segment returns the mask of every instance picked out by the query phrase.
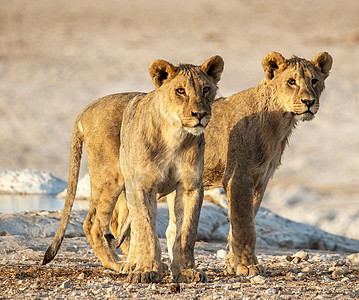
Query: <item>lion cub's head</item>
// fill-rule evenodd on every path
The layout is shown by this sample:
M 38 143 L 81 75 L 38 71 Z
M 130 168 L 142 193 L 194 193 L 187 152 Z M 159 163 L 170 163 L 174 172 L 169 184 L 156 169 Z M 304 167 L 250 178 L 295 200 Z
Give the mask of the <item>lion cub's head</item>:
M 272 52 L 264 57 L 262 64 L 267 80 L 275 86 L 276 97 L 285 110 L 291 113 L 299 120 L 305 121 L 313 119 L 319 108 L 319 98 L 324 88 L 324 80 L 328 77 L 333 61 L 331 56 L 325 52 L 319 54 L 311 61 L 294 56 L 289 59 L 285 59 L 282 55 L 276 52 Z
M 223 59 L 219 56 L 213 56 L 200 66 L 196 66 L 188 64 L 182 64 L 175 66 L 164 60 L 156 60 L 150 65 L 149 72 L 156 87 L 161 97 L 162 109 L 169 119 L 176 125 L 182 126 L 186 131 L 194 135 L 200 135 L 204 130 L 211 118 L 211 106 L 214 100 L 216 94 L 218 81 L 219 81 L 224 68 L 224 64 Z

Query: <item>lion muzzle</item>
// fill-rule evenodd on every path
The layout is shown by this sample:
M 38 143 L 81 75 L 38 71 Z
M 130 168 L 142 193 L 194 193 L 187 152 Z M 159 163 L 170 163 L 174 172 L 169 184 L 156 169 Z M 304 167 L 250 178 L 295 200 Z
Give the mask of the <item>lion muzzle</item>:
M 183 127 L 192 128 L 199 127 L 203 127 L 205 128 L 208 124 L 212 116 L 205 112 L 203 113 L 196 112 L 192 112 L 191 115 L 192 116 L 182 118 L 182 125 Z

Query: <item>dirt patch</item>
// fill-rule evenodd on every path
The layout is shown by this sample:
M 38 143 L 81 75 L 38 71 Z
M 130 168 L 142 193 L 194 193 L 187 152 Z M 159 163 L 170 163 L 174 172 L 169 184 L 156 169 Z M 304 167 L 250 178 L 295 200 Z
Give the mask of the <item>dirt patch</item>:
M 108 299 L 127 298 L 155 298 L 165 299 L 198 298 L 205 299 L 228 298 L 272 298 L 276 299 L 309 298 L 337 298 L 344 299 L 355 298 L 359 296 L 358 284 L 359 280 L 358 255 L 313 250 L 301 252 L 293 249 L 257 249 L 259 260 L 267 267 L 265 276 L 238 277 L 227 274 L 223 257 L 225 247 L 225 243 L 197 243 L 195 252 L 197 267 L 203 269 L 208 275 L 208 283 L 177 284 L 172 282 L 170 272 L 166 271 L 162 282 L 158 284 L 135 284 L 127 282 L 127 276 L 103 269 L 101 265 L 86 242 L 86 238 L 66 239 L 62 249 L 53 262 L 44 266 L 40 265 L 43 251 L 26 250 L 8 253 L 2 256 L 0 263 L 0 280 L 1 286 L 0 297 L 6 299 L 29 298 L 38 298 L 47 297 L 51 299 L 94 298 Z M 38 248 L 45 249 L 50 239 L 33 239 Z M 165 250 L 165 240 L 161 239 L 161 243 L 163 254 L 163 260 L 168 264 L 168 256 Z

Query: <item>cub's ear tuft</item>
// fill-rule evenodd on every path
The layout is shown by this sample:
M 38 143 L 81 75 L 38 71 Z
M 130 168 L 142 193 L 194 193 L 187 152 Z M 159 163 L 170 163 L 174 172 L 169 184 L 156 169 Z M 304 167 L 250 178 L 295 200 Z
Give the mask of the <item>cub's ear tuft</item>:
M 176 68 L 170 63 L 164 60 L 156 60 L 151 63 L 151 64 L 149 68 L 149 73 L 153 81 L 157 88 L 161 86 L 166 80 L 171 79 L 175 77 L 177 73 Z
M 265 56 L 262 62 L 262 66 L 264 70 L 266 77 L 270 80 L 274 78 L 277 72 L 281 72 L 285 67 L 286 65 L 286 61 L 285 59 L 280 53 L 276 52 L 271 52 Z
M 312 61 L 313 64 L 318 67 L 320 71 L 324 76 L 324 78 L 327 78 L 329 75 L 329 71 L 331 70 L 333 62 L 331 55 L 326 52 L 321 52 L 323 53 L 319 53 Z
M 221 75 L 224 69 L 224 62 L 221 56 L 220 56 L 217 55 L 210 58 L 205 62 L 203 63 L 201 67 L 204 72 L 210 77 L 212 78 L 215 84 L 217 84 L 219 81 L 221 77 Z

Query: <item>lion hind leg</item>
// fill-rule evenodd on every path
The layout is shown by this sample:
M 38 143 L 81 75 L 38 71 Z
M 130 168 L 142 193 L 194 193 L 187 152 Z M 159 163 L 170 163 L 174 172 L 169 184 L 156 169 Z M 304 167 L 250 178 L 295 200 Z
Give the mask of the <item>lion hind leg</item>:
M 264 274 L 264 267 L 258 264 L 258 261 L 255 252 L 256 235 L 254 219 L 256 213 L 253 202 L 254 196 L 254 189 L 249 187 L 253 186 L 251 180 L 242 175 L 236 174 L 235 172 L 226 185 L 226 193 L 229 205 L 230 231 L 228 237 L 228 244 L 229 252 L 227 260 L 227 269 L 228 273 L 232 274 L 248 276 L 249 275 L 260 275 Z
M 117 237 L 116 239 L 112 234 L 106 234 L 105 236 L 109 244 L 110 248 L 114 250 L 119 248 L 122 245 L 126 238 L 128 238 L 130 235 L 131 224 L 131 220 L 129 215 L 128 214 L 125 220 Z
M 113 182 L 107 182 L 106 189 L 100 190 L 93 185 L 92 188 L 91 202 L 89 211 L 83 227 L 86 235 L 95 253 L 104 267 L 118 272 L 122 272 L 123 264 L 119 263 L 119 256 L 110 248 L 105 235 L 109 233 L 109 225 L 113 210 L 119 195 L 122 191 L 125 185 L 119 186 L 117 182 L 113 181 Z
M 110 224 L 110 230 L 112 234 L 107 235 L 111 249 L 116 249 L 120 247 L 123 255 L 127 258 L 128 254 L 130 245 L 130 219 L 128 210 L 127 205 L 126 193 L 122 192 L 118 199 L 115 207 L 113 212 Z

